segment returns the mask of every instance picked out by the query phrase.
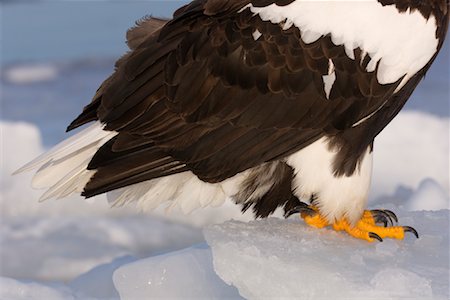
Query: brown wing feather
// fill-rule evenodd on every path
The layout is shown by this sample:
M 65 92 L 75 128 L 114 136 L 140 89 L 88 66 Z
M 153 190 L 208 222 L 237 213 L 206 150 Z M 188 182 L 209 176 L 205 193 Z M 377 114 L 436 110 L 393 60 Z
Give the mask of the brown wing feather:
M 128 30 L 126 36 L 127 40 L 127 44 L 132 50 L 137 48 L 148 38 L 153 34 L 157 33 L 169 20 L 165 19 L 157 18 L 150 16 L 148 16 L 141 19 L 136 22 L 136 26 Z
M 262 163 L 280 159 L 303 148 L 325 134 L 338 135 L 361 119 L 377 110 L 392 94 L 398 84 L 380 85 L 376 80 L 376 72 L 366 73 L 361 60 L 361 50 L 355 50 L 356 60 L 348 58 L 342 46 L 335 46 L 328 35 L 311 44 L 304 44 L 296 27 L 284 30 L 278 25 L 263 21 L 248 10 L 236 12 L 250 2 L 255 6 L 263 6 L 273 3 L 287 6 L 292 0 L 276 1 L 266 0 L 242 1 L 197 0 L 175 12 L 175 18 L 147 37 L 141 36 L 131 45 L 136 49 L 121 60 L 116 71 L 101 88 L 93 103 L 87 107 L 71 128 L 78 126 L 93 119 L 93 110 L 108 130 L 119 131 L 117 139 L 111 141 L 99 150 L 90 167 L 99 170 L 85 188 L 85 195 L 90 196 L 127 185 L 178 172 L 189 170 L 205 181 L 218 182 Z M 335 64 L 336 79 L 328 100 L 324 90 L 322 76 L 328 74 L 330 58 Z M 263 35 L 255 41 L 252 34 L 257 29 Z M 375 136 L 366 138 L 368 146 Z

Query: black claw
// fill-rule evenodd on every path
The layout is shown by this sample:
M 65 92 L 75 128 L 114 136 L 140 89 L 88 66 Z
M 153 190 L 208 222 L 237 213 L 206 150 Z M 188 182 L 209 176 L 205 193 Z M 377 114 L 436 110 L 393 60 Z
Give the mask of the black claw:
M 383 223 L 384 227 L 387 227 L 388 225 L 388 219 L 384 217 L 379 217 L 377 218 L 376 219 L 376 223 Z
M 301 202 L 301 206 L 297 206 L 285 213 L 285 218 L 287 218 L 294 214 L 299 213 L 305 213 L 310 216 L 317 214 L 317 212 L 311 208 L 306 204 Z
M 394 223 L 395 219 L 393 219 L 391 215 L 383 211 L 383 213 L 385 217 L 389 224 L 389 226 L 394 226 Z
M 373 215 L 372 213 L 373 218 L 374 216 L 375 222 L 376 223 L 382 223 L 386 225 L 384 226 L 385 228 L 387 224 L 387 220 L 384 218 L 378 215 Z
M 413 228 L 409 226 L 403 226 L 404 233 L 405 232 L 409 232 L 413 233 L 416 237 L 417 238 L 419 238 L 419 235 L 417 231 Z
M 375 210 L 371 210 L 371 212 L 376 219 L 378 215 L 379 216 L 383 216 L 388 222 L 389 226 L 394 226 L 394 222 L 397 223 L 398 223 L 398 219 L 396 215 L 396 214 L 389 210 L 381 210 L 377 209 Z
M 393 224 L 393 220 L 392 220 L 390 215 L 387 213 L 381 210 L 372 210 L 371 213 L 374 218 L 376 223 L 383 223 L 385 228 L 386 227 L 389 225 L 392 226 Z
M 290 217 L 292 215 L 300 212 L 300 209 L 299 211 L 298 206 L 290 210 L 285 213 L 284 216 L 286 219 Z
M 373 239 L 377 239 L 379 242 L 383 242 L 383 239 L 377 234 L 373 232 L 369 232 L 369 237 Z
M 382 210 L 389 215 L 393 220 L 395 220 L 396 223 L 398 223 L 398 219 L 395 213 L 389 210 Z

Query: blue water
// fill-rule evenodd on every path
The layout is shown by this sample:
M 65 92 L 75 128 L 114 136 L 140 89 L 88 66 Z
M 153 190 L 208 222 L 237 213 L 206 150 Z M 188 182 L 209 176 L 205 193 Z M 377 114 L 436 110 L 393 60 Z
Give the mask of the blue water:
M 3 47 L 1 61 L 7 64 L 21 62 L 55 60 L 65 61 L 89 57 L 116 57 L 126 51 L 125 36 L 127 29 L 133 25 L 135 21 L 146 15 L 151 15 L 161 17 L 170 17 L 173 11 L 188 1 L 46 1 L 38 2 L 37 1 L 20 3 L 9 2 L 2 5 L 2 14 L 1 19 L 2 25 Z
M 2 65 L 1 82 L 2 86 L 1 103 L 1 119 L 5 120 L 33 122 L 43 131 L 44 144 L 51 145 L 65 137 L 65 128 L 70 121 L 80 113 L 83 106 L 88 103 L 102 81 L 112 72 L 114 61 L 126 51 L 125 36 L 126 30 L 133 25 L 136 20 L 148 14 L 161 17 L 168 17 L 179 7 L 188 1 L 76 1 L 51 1 L 47 2 L 1 2 L 1 23 L 2 27 L 1 42 L 2 48 L 0 61 Z M 449 41 L 447 40 L 445 47 L 425 79 L 407 104 L 405 109 L 425 111 L 440 116 L 450 116 L 449 65 Z M 58 77 L 42 82 L 19 84 L 7 81 L 4 76 L 5 72 L 19 65 L 31 65 L 37 63 L 51 65 L 58 69 Z
M 135 24 L 135 21 L 147 15 L 162 17 L 170 17 L 174 11 L 189 1 L 38 1 L 18 2 L 0 2 L 1 14 L 1 50 L 0 61 L 2 65 L 1 76 L 1 120 L 24 121 L 36 124 L 41 129 L 45 145 L 52 145 L 65 137 L 65 128 L 70 121 L 80 113 L 84 105 L 88 103 L 100 84 L 113 70 L 114 63 L 127 49 L 125 38 L 126 31 Z M 58 77 L 52 80 L 27 84 L 16 84 L 5 79 L 5 73 L 17 66 L 37 64 L 50 64 L 58 69 Z

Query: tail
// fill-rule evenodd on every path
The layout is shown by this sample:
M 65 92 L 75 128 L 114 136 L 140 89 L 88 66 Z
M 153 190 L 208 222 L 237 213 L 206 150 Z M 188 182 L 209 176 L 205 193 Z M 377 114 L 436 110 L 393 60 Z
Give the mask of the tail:
M 108 131 L 103 130 L 103 126 L 99 121 L 60 143 L 50 150 L 38 157 L 15 172 L 14 174 L 30 171 L 34 169 L 38 169 L 32 180 L 32 184 L 33 188 L 42 189 L 47 187 L 47 191 L 40 197 L 39 201 L 43 201 L 52 198 L 61 199 L 73 193 L 81 193 L 88 182 L 95 172 L 91 170 L 86 170 L 88 165 L 94 155 L 101 146 L 116 135 L 116 132 Z
M 40 198 L 39 202 L 54 198 L 59 199 L 66 197 L 73 193 L 84 194 L 87 183 L 92 182 L 93 177 L 99 170 L 89 170 L 89 165 L 100 148 L 108 144 L 119 133 L 111 131 L 106 131 L 99 121 L 57 145 L 18 170 L 14 174 L 31 171 L 38 168 L 32 180 L 32 188 L 48 189 Z M 197 208 L 209 205 L 218 206 L 222 204 L 226 197 L 220 185 L 204 183 L 189 171 L 169 176 L 148 180 L 133 184 L 117 189 L 113 188 L 107 183 L 107 197 L 112 206 L 121 206 L 133 201 L 137 201 L 138 206 L 145 210 L 151 210 L 165 202 L 171 202 L 170 207 L 179 206 L 183 212 L 188 213 Z M 112 172 L 100 178 L 106 180 L 115 177 L 116 173 Z

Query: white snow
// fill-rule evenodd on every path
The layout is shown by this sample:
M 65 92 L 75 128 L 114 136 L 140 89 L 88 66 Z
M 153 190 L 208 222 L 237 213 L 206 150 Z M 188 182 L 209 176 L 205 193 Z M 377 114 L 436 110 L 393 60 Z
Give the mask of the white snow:
M 417 239 L 411 234 L 403 241 L 386 240 L 382 243 L 372 244 L 352 238 L 342 233 L 335 232 L 330 229 L 314 229 L 307 226 L 297 219 L 283 220 L 274 218 L 247 223 L 232 221 L 219 225 L 213 225 L 205 230 L 205 237 L 212 249 L 215 269 L 218 275 L 227 283 L 236 287 L 244 298 L 251 299 L 274 298 L 301 299 L 449 299 L 449 253 L 448 249 L 449 237 L 448 231 L 449 211 L 410 213 L 397 210 L 401 223 L 413 226 L 420 232 L 421 238 Z
M 450 209 L 450 199 L 449 195 L 437 182 L 429 178 L 422 181 L 417 189 L 414 193 L 408 200 L 405 204 L 405 208 L 410 211 L 414 211 L 429 210 L 429 211 L 445 209 Z
M 5 70 L 5 79 L 12 83 L 25 85 L 26 84 L 42 82 L 49 81 L 55 79 L 58 75 L 58 70 L 55 65 L 37 64 L 32 65 L 28 64 L 26 65 L 20 65 L 9 68 Z
M 2 262 L 1 275 L 16 278 L 33 278 L 41 280 L 70 280 L 101 264 L 108 263 L 116 258 L 127 255 L 142 257 L 179 249 L 190 246 L 194 243 L 202 242 L 203 238 L 199 229 L 145 216 L 109 217 L 65 217 L 2 219 L 0 232 L 2 237 L 0 244 L 1 251 L 0 258 Z M 34 249 L 31 255 L 29 249 Z
M 40 283 L 33 282 L 29 282 L 17 280 L 10 278 L 0 277 L 0 299 L 15 300 L 37 299 L 54 300 L 66 300 L 75 299 L 73 292 L 68 288 L 62 284 L 58 284 L 48 285 Z
M 399 185 L 411 187 L 416 187 L 425 178 L 432 178 L 441 185 L 448 194 L 450 190 L 449 166 L 449 155 L 450 119 L 437 117 L 433 115 L 421 112 L 413 111 L 405 111 L 398 115 L 375 140 L 374 151 L 374 169 L 371 192 L 372 198 L 375 198 L 392 194 Z

